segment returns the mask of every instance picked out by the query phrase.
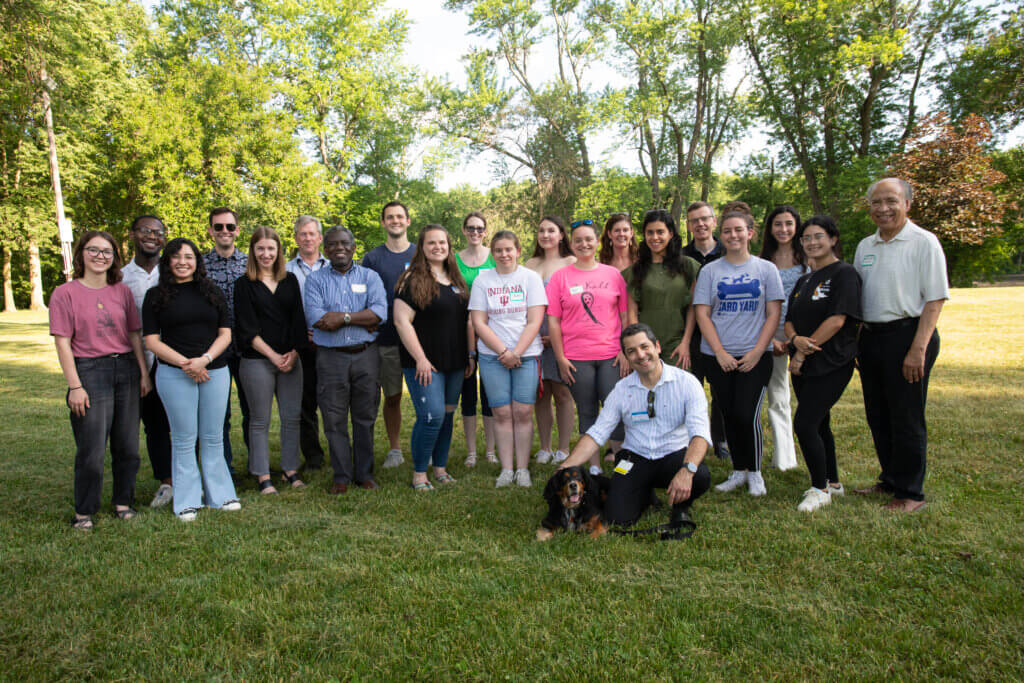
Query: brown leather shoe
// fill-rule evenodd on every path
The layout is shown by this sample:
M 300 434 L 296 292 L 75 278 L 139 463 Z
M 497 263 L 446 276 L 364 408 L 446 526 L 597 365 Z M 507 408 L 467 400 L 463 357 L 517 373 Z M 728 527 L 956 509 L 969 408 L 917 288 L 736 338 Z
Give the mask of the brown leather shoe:
M 885 509 L 898 512 L 912 513 L 919 510 L 925 506 L 925 501 L 921 501 L 909 499 L 903 499 L 895 497 L 885 505 Z
M 872 486 L 865 488 L 854 489 L 854 493 L 860 495 L 892 494 L 891 490 L 888 490 L 879 483 L 872 484 Z
M 334 482 L 328 491 L 329 494 L 334 495 L 338 495 L 346 493 L 348 489 L 348 484 L 343 482 Z
M 379 484 L 373 479 L 369 479 L 359 483 L 360 488 L 370 490 L 375 490 L 380 488 Z

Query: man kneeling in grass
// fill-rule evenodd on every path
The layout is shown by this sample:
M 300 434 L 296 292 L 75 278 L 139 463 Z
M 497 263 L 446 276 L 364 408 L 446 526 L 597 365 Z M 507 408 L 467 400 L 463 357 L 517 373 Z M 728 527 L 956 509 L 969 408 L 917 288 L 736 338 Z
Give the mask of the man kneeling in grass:
M 609 394 L 596 422 L 582 437 L 560 469 L 584 464 L 600 449 L 620 422 L 625 426 L 625 437 L 613 475 L 604 513 L 610 525 L 629 526 L 638 520 L 651 502 L 654 488 L 666 488 L 671 508 L 670 527 L 690 521 L 689 511 L 693 502 L 707 491 L 710 485 L 710 473 L 703 461 L 711 440 L 706 399 L 701 384 L 688 372 L 660 361 L 660 345 L 652 329 L 642 322 L 625 327 L 620 338 L 620 344 L 633 372 L 618 382 Z

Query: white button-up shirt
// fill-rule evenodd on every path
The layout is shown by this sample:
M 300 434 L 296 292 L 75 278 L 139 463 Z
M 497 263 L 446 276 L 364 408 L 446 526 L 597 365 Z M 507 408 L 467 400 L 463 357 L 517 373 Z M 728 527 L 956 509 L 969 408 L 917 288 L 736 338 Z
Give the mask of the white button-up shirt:
M 159 265 L 149 272 L 135 263 L 134 259 L 122 268 L 122 282 L 131 290 L 141 321 L 143 300 L 147 291 L 159 283 Z M 145 350 L 147 365 L 151 370 L 155 359 L 153 353 Z
M 652 391 L 643 385 L 636 371 L 619 381 L 605 399 L 603 407 L 595 423 L 586 433 L 599 444 L 604 444 L 621 420 L 625 428 L 624 448 L 650 460 L 655 460 L 687 447 L 692 437 L 699 436 L 711 443 L 707 402 L 701 383 L 690 373 L 674 366 L 663 363 L 661 377 Z M 648 393 L 654 391 L 655 418 L 648 417 Z

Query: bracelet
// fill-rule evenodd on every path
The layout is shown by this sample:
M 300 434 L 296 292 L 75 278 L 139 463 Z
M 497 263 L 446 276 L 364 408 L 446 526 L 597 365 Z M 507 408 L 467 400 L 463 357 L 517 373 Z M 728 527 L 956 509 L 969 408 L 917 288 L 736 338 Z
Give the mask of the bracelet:
M 73 387 L 69 387 L 69 391 L 71 391 L 84 388 L 80 384 L 79 386 Z
M 509 352 L 510 351 L 506 347 L 502 352 L 498 354 L 497 358 L 499 358 L 500 359 L 504 354 Z

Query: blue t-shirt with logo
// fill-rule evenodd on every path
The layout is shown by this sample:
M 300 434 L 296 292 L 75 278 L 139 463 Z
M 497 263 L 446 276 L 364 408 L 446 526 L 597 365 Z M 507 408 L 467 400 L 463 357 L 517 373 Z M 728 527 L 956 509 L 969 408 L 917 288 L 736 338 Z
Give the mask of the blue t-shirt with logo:
M 742 356 L 754 348 L 766 321 L 766 301 L 784 301 L 785 295 L 778 269 L 772 262 L 751 255 L 745 263 L 736 266 L 723 258 L 707 263 L 700 271 L 693 299 L 694 305 L 709 305 L 711 318 L 724 350 L 733 356 Z M 715 355 L 705 338 L 701 343 L 701 352 L 710 355 Z
M 377 341 L 381 346 L 396 346 L 401 341 L 393 324 L 393 312 L 395 293 L 395 286 L 400 276 L 409 266 L 416 249 L 416 244 L 411 244 L 405 251 L 396 253 L 389 250 L 386 245 L 382 244 L 369 251 L 363 258 L 361 265 L 374 271 L 379 275 L 383 283 L 387 297 L 388 311 L 387 320 L 379 327 Z

